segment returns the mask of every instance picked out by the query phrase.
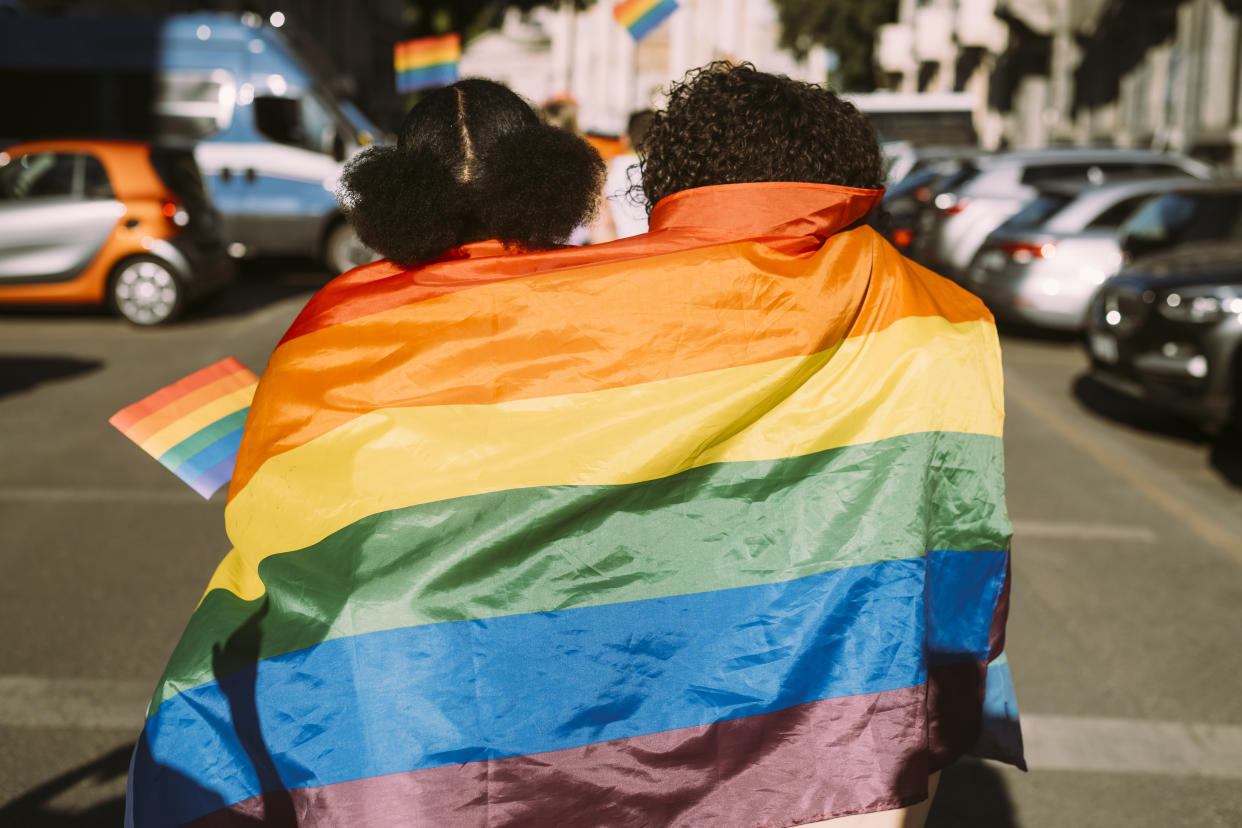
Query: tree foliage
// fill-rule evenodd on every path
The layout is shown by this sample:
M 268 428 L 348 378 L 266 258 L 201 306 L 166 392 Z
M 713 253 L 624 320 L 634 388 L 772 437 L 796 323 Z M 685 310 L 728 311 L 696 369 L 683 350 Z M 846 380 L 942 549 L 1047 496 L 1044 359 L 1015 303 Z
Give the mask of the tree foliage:
M 782 28 L 781 45 L 791 50 L 799 58 L 804 57 L 814 45 L 822 45 L 836 52 L 839 57 L 839 65 L 835 74 L 835 84 L 845 91 L 870 91 L 876 87 L 876 70 L 874 64 L 874 47 L 877 30 L 882 24 L 896 21 L 899 0 L 773 0 Z

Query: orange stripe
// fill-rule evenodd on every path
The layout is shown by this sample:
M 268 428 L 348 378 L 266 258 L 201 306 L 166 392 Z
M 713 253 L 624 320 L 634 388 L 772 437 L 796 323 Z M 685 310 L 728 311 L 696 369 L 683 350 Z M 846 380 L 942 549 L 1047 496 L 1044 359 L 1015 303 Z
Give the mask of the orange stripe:
M 256 377 L 247 370 L 227 375 L 184 395 L 137 422 L 124 432 L 127 437 L 140 445 L 153 435 L 218 399 L 239 389 L 254 386 L 257 381 Z
M 130 429 L 145 418 L 183 397 L 221 379 L 245 371 L 251 381 L 255 380 L 246 367 L 231 356 L 221 361 L 198 371 L 117 412 L 108 420 L 112 425 L 136 441 L 142 439 L 130 433 Z
M 450 48 L 460 49 L 460 38 L 456 33 L 442 36 L 406 41 L 401 45 L 408 58 L 427 52 Z
M 251 406 L 251 421 L 263 427 L 249 429 L 237 461 L 230 496 L 239 491 L 267 458 L 303 444 L 373 409 L 424 405 L 485 404 L 603 390 L 822 351 L 843 339 L 881 330 L 908 316 L 941 316 L 954 323 L 991 318 L 977 299 L 902 258 L 868 229 L 835 235 L 813 257 L 793 257 L 751 242 L 645 259 L 641 267 L 609 264 L 501 281 L 375 314 L 307 334 L 282 344 L 273 355 L 268 370 L 280 381 L 262 384 Z

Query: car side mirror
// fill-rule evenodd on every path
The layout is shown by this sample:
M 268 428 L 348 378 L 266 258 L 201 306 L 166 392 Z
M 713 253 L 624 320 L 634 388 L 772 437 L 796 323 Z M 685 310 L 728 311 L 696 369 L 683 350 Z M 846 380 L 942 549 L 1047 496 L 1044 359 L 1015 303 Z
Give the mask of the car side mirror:
M 1129 233 L 1124 233 L 1119 240 L 1119 245 L 1125 262 L 1130 262 L 1137 258 L 1158 250 L 1166 246 L 1166 243 L 1157 238 Z
M 1129 233 L 1124 233 L 1119 237 L 1118 242 L 1124 261 L 1131 261 L 1134 257 L 1134 236 Z

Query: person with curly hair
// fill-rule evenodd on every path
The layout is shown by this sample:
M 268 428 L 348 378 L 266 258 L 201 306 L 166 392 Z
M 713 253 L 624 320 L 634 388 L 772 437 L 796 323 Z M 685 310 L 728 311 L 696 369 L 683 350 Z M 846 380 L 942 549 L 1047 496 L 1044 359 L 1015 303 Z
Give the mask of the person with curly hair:
M 864 223 L 882 196 L 880 154 L 864 117 L 829 91 L 740 65 L 710 64 L 677 85 L 642 143 L 650 232 L 598 245 L 558 247 L 597 205 L 601 162 L 579 139 L 540 122 L 528 105 L 496 83 L 468 79 L 428 95 L 409 114 L 396 147 L 371 149 L 347 168 L 340 196 L 361 238 L 385 258 L 340 275 L 311 299 L 271 355 L 250 407 L 224 511 L 232 549 L 217 569 L 159 683 L 132 764 L 127 825 L 554 826 L 733 828 L 918 824 L 936 772 L 969 751 L 1022 763 L 1001 654 L 1010 574 L 1002 472 L 1000 362 L 993 320 L 976 298 L 905 259 Z
M 374 146 L 362 152 L 346 166 L 340 185 L 340 201 L 362 242 L 391 262 L 410 266 L 431 259 L 466 244 L 493 239 L 524 250 L 552 249 L 564 243 L 597 209 L 597 192 L 604 172 L 603 162 L 586 141 L 569 132 L 543 123 L 533 109 L 503 85 L 485 79 L 466 79 L 427 94 L 405 117 L 395 146 Z

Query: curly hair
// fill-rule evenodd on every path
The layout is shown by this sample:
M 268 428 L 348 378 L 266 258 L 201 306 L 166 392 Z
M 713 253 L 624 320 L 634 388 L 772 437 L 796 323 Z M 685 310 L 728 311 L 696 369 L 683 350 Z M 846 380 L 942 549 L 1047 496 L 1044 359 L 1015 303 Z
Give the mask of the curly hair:
M 561 245 L 578 226 L 589 221 L 597 207 L 605 167 L 597 152 L 584 140 L 543 123 L 528 104 L 503 85 L 483 79 L 466 79 L 428 94 L 409 112 L 401 126 L 396 146 L 372 147 L 358 154 L 344 169 L 337 197 L 362 242 L 390 261 L 406 266 L 439 257 L 452 248 L 474 241 L 496 239 L 523 249 L 550 249 Z
M 855 107 L 824 87 L 756 70 L 752 64 L 718 61 L 693 70 L 670 90 L 666 107 L 655 115 L 642 144 L 642 185 L 649 211 L 660 199 L 682 190 L 709 185 L 771 181 L 813 182 L 869 189 L 881 189 L 884 180 L 882 156 L 872 124 Z

